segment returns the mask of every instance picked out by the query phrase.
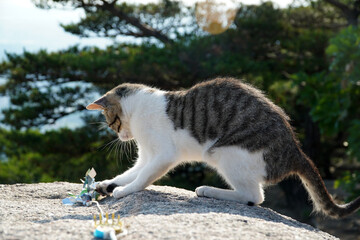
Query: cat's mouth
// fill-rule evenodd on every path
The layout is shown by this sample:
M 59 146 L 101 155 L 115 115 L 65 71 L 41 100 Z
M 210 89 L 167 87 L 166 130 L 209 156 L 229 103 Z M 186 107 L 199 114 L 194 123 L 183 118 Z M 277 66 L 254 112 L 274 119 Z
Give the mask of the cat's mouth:
M 121 132 L 119 132 L 118 135 L 119 139 L 124 142 L 128 141 L 132 139 L 133 139 L 132 135 L 125 131 Z

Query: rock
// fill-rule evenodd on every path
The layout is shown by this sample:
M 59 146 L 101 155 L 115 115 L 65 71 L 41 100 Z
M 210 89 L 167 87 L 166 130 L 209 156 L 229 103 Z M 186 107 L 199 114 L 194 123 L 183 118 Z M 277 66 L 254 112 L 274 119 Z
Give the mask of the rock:
M 115 212 L 120 214 L 128 230 L 128 234 L 120 239 L 253 239 L 338 239 L 326 233 L 265 208 L 255 206 L 251 207 L 234 202 L 196 197 L 193 192 L 172 187 L 162 186 L 149 186 L 147 190 L 132 194 L 121 199 L 115 199 L 110 196 L 99 201 L 103 211 L 111 213 Z M 78 194 L 82 185 L 63 182 L 53 183 L 0 185 L 0 239 L 92 239 L 93 214 L 99 213 L 95 204 L 89 207 L 81 206 L 69 206 L 63 205 L 61 200 L 67 196 L 67 192 Z

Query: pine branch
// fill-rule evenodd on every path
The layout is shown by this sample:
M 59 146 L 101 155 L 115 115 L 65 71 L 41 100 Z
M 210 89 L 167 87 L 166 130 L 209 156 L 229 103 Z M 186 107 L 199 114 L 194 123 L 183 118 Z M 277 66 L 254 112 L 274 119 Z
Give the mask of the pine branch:
M 138 18 L 130 16 L 122 11 L 118 8 L 117 9 L 116 4 L 117 0 L 112 0 L 114 1 L 110 2 L 104 0 L 100 1 L 103 3 L 102 5 L 90 3 L 85 3 L 84 0 L 80 0 L 80 4 L 79 7 L 86 9 L 94 8 L 95 7 L 100 10 L 107 11 L 116 16 L 120 19 L 125 21 L 126 23 L 131 25 L 135 27 L 139 30 L 139 33 L 134 34 L 133 36 L 137 37 L 141 36 L 142 37 L 154 37 L 159 40 L 166 44 L 167 43 L 172 43 L 173 41 L 167 36 L 160 31 L 154 29 L 150 26 L 140 21 Z

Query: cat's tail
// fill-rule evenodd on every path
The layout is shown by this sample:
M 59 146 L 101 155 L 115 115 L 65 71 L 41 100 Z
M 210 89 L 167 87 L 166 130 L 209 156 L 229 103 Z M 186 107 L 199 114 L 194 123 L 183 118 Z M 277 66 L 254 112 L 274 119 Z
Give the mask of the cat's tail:
M 333 218 L 341 218 L 351 214 L 359 210 L 360 206 L 360 196 L 356 199 L 349 203 L 341 205 L 335 203 L 327 190 L 323 181 L 317 169 L 312 161 L 300 150 L 299 154 L 301 159 L 300 162 L 301 166 L 297 167 L 297 173 L 301 179 L 310 196 L 312 200 L 314 205 L 315 211 L 324 213 L 329 216 Z

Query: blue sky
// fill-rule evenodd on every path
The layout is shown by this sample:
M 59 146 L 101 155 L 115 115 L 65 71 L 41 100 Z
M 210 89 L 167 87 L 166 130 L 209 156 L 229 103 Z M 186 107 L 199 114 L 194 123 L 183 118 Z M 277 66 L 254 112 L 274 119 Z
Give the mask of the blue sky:
M 100 47 L 104 47 L 112 43 L 109 39 L 94 38 L 90 39 L 80 38 L 65 32 L 60 26 L 60 23 L 68 23 L 78 21 L 84 14 L 81 9 L 68 11 L 64 10 L 44 10 L 35 7 L 31 0 L 0 0 L 0 60 L 4 60 L 5 56 L 4 51 L 15 53 L 21 53 L 25 49 L 31 51 L 36 51 L 40 49 L 45 49 L 52 51 L 62 49 L 75 44 L 88 45 L 95 45 Z

